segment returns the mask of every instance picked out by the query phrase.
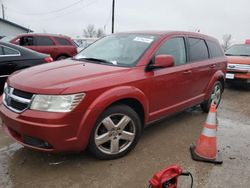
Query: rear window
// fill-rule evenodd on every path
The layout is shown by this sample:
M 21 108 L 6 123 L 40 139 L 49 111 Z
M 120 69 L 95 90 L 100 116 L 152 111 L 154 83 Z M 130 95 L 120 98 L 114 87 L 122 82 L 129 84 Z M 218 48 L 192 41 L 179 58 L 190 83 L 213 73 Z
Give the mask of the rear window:
M 54 45 L 53 41 L 48 37 L 38 36 L 35 37 L 35 42 L 37 43 L 34 43 L 38 46 L 50 46 Z
M 220 57 L 224 56 L 224 54 L 221 49 L 219 45 L 220 44 L 215 43 L 217 42 L 210 41 L 206 41 L 209 49 L 211 59 L 212 58 Z
M 204 40 L 195 38 L 188 38 L 189 43 L 190 59 L 191 62 L 196 61 L 198 61 L 208 59 L 209 56 L 207 46 Z
M 72 45 L 67 39 L 63 38 L 55 37 L 56 41 L 61 45 L 71 46 Z

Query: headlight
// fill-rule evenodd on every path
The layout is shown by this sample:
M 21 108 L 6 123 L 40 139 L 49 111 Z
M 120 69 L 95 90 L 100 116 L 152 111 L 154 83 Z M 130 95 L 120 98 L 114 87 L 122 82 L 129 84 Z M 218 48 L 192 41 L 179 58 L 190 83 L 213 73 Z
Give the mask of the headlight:
M 79 93 L 81 94 L 63 95 L 35 95 L 33 99 L 31 104 L 30 109 L 35 110 L 51 112 L 69 112 L 71 111 L 81 102 L 85 95 L 84 93 Z
M 4 91 L 6 89 L 8 85 L 6 81 L 4 85 Z

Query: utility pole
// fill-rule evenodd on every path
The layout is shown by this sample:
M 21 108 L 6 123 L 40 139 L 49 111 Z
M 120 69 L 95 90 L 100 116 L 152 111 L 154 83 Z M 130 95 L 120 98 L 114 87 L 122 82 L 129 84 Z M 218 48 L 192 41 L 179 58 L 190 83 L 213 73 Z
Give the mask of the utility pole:
M 2 6 L 2 17 L 4 21 L 5 19 L 5 14 L 4 9 L 4 5 L 2 4 L 1 8 Z
M 114 20 L 115 6 L 115 0 L 113 0 L 112 7 L 112 33 L 114 33 Z

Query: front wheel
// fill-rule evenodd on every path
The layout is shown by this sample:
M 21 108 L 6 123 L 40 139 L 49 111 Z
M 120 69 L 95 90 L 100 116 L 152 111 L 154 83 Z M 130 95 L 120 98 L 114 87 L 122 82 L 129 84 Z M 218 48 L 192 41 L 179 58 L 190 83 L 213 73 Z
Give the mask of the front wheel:
M 57 59 L 57 61 L 67 59 L 69 57 L 62 55 L 58 57 L 57 57 L 56 61 Z
M 142 124 L 141 126 L 141 121 L 137 113 L 133 109 L 126 105 L 118 105 L 112 106 L 105 110 L 98 120 L 92 132 L 89 143 L 89 148 L 90 152 L 100 159 L 115 159 L 124 156 L 134 148 L 141 134 Z
M 209 112 L 210 106 L 212 102 L 217 105 L 215 106 L 218 107 L 220 103 L 223 89 L 222 86 L 221 82 L 220 81 L 216 81 L 213 88 L 212 93 L 210 95 L 209 99 L 205 101 L 201 104 L 201 107 L 204 112 Z

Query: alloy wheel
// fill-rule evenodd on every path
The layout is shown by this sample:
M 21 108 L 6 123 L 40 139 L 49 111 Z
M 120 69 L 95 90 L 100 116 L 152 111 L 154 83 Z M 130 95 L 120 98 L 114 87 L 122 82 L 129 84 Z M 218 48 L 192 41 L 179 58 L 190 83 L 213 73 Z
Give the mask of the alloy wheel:
M 216 85 L 213 90 L 212 94 L 211 95 L 211 102 L 217 105 L 219 104 L 221 97 L 221 90 L 220 85 Z
M 118 154 L 126 150 L 133 142 L 135 138 L 136 134 L 136 129 L 135 124 L 132 119 L 128 116 L 124 114 L 111 114 L 102 120 L 98 125 L 95 132 L 95 136 L 94 138 L 96 146 L 103 153 L 112 155 L 113 154 Z

